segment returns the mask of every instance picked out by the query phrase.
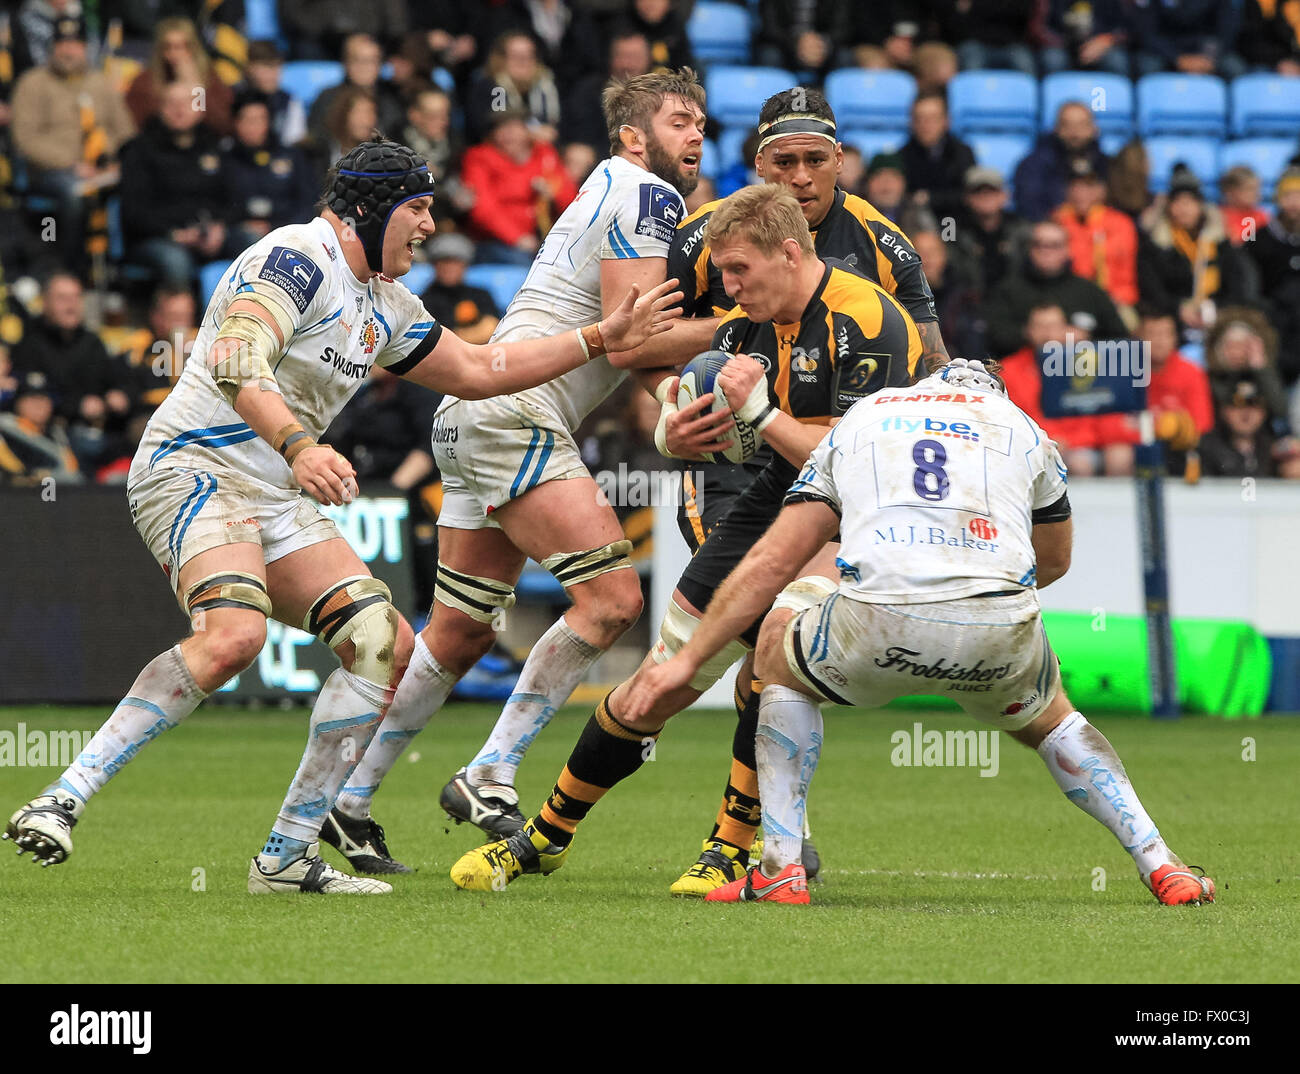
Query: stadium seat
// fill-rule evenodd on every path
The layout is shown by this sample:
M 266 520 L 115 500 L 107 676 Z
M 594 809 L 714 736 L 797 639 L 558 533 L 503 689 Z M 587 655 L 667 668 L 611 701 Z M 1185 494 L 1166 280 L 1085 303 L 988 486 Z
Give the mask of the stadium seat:
M 483 288 L 490 293 L 499 310 L 503 314 L 522 284 L 529 270 L 525 267 L 505 264 L 477 264 L 467 267 L 464 280 L 467 285 Z
M 1267 74 L 1252 74 L 1239 77 L 1231 85 L 1232 133 L 1234 137 L 1261 137 L 1270 136 L 1295 138 L 1300 128 L 1300 78 Z
M 1225 137 L 1227 121 L 1227 89 L 1223 81 L 1215 76 L 1171 73 L 1158 73 L 1142 77 L 1137 84 L 1137 113 L 1139 134 L 1144 137 L 1155 135 L 1198 135 L 1217 138 Z
M 1009 182 L 1021 160 L 1033 149 L 1034 139 L 1026 135 L 1004 134 L 976 134 L 970 135 L 967 141 L 972 150 L 979 165 L 995 169 Z
M 1078 102 L 1089 108 L 1102 135 L 1130 135 L 1134 119 L 1133 84 L 1123 76 L 1101 72 L 1063 71 L 1046 76 L 1042 81 L 1041 129 L 1045 131 L 1054 128 L 1058 109 L 1067 102 Z
M 233 263 L 228 260 L 219 260 L 204 264 L 199 270 L 198 274 L 200 305 L 199 304 L 200 317 L 206 309 L 223 276 Z
M 715 180 L 722 167 L 722 160 L 717 143 L 713 139 L 705 138 L 701 148 L 700 175 Z
M 341 63 L 334 61 L 291 61 L 283 65 L 281 80 L 281 87 L 308 109 L 322 90 L 340 84 L 344 79 L 344 71 Z
M 880 130 L 844 129 L 839 132 L 840 140 L 846 145 L 857 149 L 862 156 L 864 163 L 869 163 L 872 157 L 880 153 L 897 151 L 907 141 L 908 135 L 907 130 Z
M 747 129 L 756 124 L 761 105 L 770 96 L 799 84 L 797 78 L 790 72 L 780 68 L 752 66 L 714 66 L 707 74 L 705 81 L 709 117 L 725 126 L 744 125 Z
M 958 73 L 948 84 L 948 99 L 952 130 L 960 136 L 975 131 L 1033 134 L 1038 127 L 1038 82 L 1022 72 L 1006 70 L 971 70 Z
M 1133 138 L 1130 134 L 1118 133 L 1101 133 L 1099 141 L 1102 152 L 1108 157 L 1114 157 Z
M 278 15 L 278 7 L 277 0 L 245 0 L 245 36 L 249 41 L 262 40 L 281 41 L 281 36 Z
M 1220 146 L 1218 164 L 1220 174 L 1237 165 L 1246 165 L 1252 168 L 1260 178 L 1262 200 L 1271 202 L 1276 181 L 1287 167 L 1291 158 L 1297 154 L 1296 139 L 1274 138 L 1252 138 L 1226 142 Z
M 717 140 L 718 159 L 717 172 L 720 175 L 738 163 L 742 163 L 743 151 L 743 143 L 752 131 L 752 126 L 736 126 L 724 129 Z M 747 166 L 752 162 L 744 161 Z
M 1149 187 L 1153 193 L 1167 193 L 1171 172 L 1178 161 L 1186 164 L 1202 183 L 1205 196 L 1210 199 L 1217 199 L 1218 164 L 1219 148 L 1217 140 L 1208 138 L 1156 136 L 1144 140 L 1150 167 Z
M 859 128 L 907 129 L 909 123 L 911 106 L 917 92 L 915 79 L 905 72 L 884 70 L 842 69 L 831 73 L 825 80 L 825 93 L 840 126 Z
M 732 3 L 709 0 L 701 0 L 696 5 L 687 23 L 687 34 L 694 54 L 700 61 L 744 64 L 750 61 L 751 19 L 748 11 Z
M 433 282 L 435 274 L 433 265 L 427 262 L 415 261 L 408 272 L 401 279 L 402 283 L 417 296 L 421 295 Z

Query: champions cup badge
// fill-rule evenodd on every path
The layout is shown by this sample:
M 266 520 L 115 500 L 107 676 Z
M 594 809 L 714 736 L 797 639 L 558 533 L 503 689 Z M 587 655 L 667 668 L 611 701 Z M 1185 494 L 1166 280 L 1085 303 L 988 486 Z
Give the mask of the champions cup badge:
M 361 341 L 364 353 L 368 355 L 373 354 L 378 341 L 378 333 L 376 324 L 373 318 L 368 318 L 364 324 L 361 335 Z

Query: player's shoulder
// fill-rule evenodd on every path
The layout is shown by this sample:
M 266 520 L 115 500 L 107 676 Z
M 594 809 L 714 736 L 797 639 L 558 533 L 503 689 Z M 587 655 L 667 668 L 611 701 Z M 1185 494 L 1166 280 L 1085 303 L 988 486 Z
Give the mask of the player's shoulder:
M 678 226 L 680 232 L 692 229 L 695 225 L 705 226 L 713 213 L 722 203 L 723 199 L 719 198 L 702 205 L 685 217 Z
M 838 206 L 832 209 L 832 213 L 837 213 L 852 220 L 864 228 L 870 228 L 870 225 L 882 225 L 887 229 L 898 231 L 897 226 L 867 200 L 858 195 L 846 193 Z
M 735 348 L 754 324 L 745 314 L 738 303 L 722 316 L 714 335 L 714 348 L 734 352 Z
M 237 291 L 252 288 L 253 283 L 269 283 L 287 294 L 301 314 L 318 296 L 331 290 L 329 282 L 337 273 L 340 265 L 347 269 L 333 231 L 320 217 L 307 224 L 294 224 L 275 229 L 246 250 L 239 260 L 237 279 L 233 280 Z
M 882 302 L 889 298 L 888 293 L 852 266 L 836 259 L 824 258 L 829 270 L 825 285 L 822 291 L 822 300 L 829 310 L 856 318 L 860 315 L 877 312 Z

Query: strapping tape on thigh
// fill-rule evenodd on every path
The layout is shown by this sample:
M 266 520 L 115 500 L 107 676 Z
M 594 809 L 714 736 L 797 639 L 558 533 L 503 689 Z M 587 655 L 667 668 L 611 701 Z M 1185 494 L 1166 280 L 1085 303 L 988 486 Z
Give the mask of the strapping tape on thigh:
M 632 541 L 624 539 L 589 551 L 556 553 L 542 560 L 541 565 L 547 570 L 566 588 L 614 570 L 634 567 L 629 557 L 633 547 Z

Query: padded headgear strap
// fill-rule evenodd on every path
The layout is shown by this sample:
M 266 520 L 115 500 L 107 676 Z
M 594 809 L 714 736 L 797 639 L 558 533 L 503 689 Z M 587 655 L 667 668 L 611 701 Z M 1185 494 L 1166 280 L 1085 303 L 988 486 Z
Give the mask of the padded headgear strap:
M 328 207 L 342 219 L 348 219 L 361 242 L 370 268 L 378 273 L 383 271 L 382 255 L 385 230 L 393 211 L 404 202 L 433 194 L 434 180 L 427 164 L 414 150 L 400 143 L 367 141 L 360 144 L 339 161 Z

